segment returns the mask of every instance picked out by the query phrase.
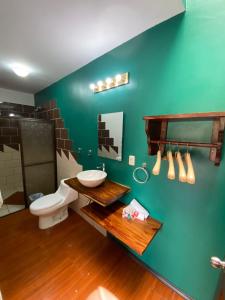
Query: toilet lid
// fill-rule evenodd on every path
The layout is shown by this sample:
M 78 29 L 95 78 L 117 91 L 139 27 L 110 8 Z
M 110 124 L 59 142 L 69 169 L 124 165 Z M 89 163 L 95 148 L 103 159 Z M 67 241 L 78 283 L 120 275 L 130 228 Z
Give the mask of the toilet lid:
M 49 208 L 56 205 L 62 201 L 63 199 L 63 198 L 56 194 L 50 194 L 45 196 L 44 196 L 38 199 L 31 204 L 31 208 L 34 209 L 44 209 Z

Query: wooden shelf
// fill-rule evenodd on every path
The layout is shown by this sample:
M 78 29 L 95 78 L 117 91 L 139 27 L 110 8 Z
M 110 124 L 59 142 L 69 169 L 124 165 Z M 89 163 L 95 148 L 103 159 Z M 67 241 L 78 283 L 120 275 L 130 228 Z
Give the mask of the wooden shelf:
M 221 143 L 213 143 L 215 144 L 209 143 L 205 143 L 195 142 L 187 141 L 183 142 L 172 140 L 158 140 L 160 141 L 151 140 L 151 144 L 162 144 L 166 145 L 167 144 L 176 145 L 197 147 L 210 148 L 219 148 L 221 147 Z
M 209 121 L 223 117 L 225 117 L 225 112 L 210 112 L 208 113 L 200 113 L 182 114 L 172 114 L 164 115 L 150 116 L 146 116 L 145 115 L 144 120 L 159 120 L 178 121 L 186 121 L 191 120 L 195 121 L 200 120 L 200 121 L 209 120 Z
M 125 205 L 120 202 L 117 202 L 112 205 L 104 208 L 95 203 L 91 203 L 91 204 L 80 209 L 84 213 L 105 229 L 119 240 L 139 254 L 142 255 L 145 250 L 163 224 L 153 218 L 149 218 L 145 221 L 133 220 L 129 220 L 122 218 L 122 211 Z
M 211 112 L 207 113 L 200 113 L 167 115 L 149 116 L 144 116 L 145 124 L 145 129 L 147 137 L 148 151 L 148 155 L 156 155 L 159 147 L 162 153 L 165 151 L 165 145 L 167 144 L 188 146 L 195 147 L 202 147 L 210 149 L 209 159 L 214 162 L 217 166 L 220 164 L 222 151 L 224 134 L 225 124 L 225 112 Z M 167 140 L 167 136 L 168 122 L 176 122 L 179 121 L 213 121 L 212 130 L 211 142 L 207 143 L 199 142 L 187 141 Z
M 91 200 L 96 202 L 102 206 L 106 207 L 107 206 L 113 203 L 130 191 L 130 188 L 126 186 L 120 184 L 107 179 L 105 181 L 103 184 L 95 188 L 89 188 L 82 185 L 80 183 L 77 178 L 71 178 L 67 180 L 64 182 L 79 193 L 84 195 Z

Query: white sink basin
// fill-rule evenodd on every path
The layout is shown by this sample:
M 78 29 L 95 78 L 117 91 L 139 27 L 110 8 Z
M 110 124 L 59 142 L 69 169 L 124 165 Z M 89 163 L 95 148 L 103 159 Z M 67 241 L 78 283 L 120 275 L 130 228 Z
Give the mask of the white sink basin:
M 89 170 L 87 171 L 83 171 L 78 173 L 77 176 L 78 181 L 83 185 L 87 187 L 96 187 L 100 185 L 100 184 L 104 182 L 107 176 L 107 173 L 103 171 L 99 170 Z

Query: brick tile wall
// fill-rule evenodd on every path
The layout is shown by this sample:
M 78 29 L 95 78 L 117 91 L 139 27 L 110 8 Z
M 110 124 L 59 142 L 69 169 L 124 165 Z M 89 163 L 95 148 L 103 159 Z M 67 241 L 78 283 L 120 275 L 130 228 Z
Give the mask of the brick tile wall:
M 6 145 L 16 150 L 19 150 L 20 139 L 19 135 L 19 131 L 18 118 L 22 117 L 27 118 L 25 117 L 32 118 L 36 116 L 36 114 L 34 110 L 34 106 L 23 105 L 19 104 L 10 103 L 2 102 L 4 103 L 0 103 L 0 151 L 4 151 L 4 149 L 3 145 Z M 15 116 L 13 117 L 9 116 L 12 112 Z
M 17 192 L 21 192 L 23 191 L 22 170 L 21 162 L 20 151 L 16 151 L 10 147 L 4 146 L 4 151 L 0 152 L 0 186 L 2 194 L 4 200 L 6 199 Z
M 41 107 L 39 111 L 35 111 L 33 106 L 24 105 L 9 103 L 0 103 L 0 152 L 4 149 L 3 145 L 6 145 L 17 150 L 19 149 L 20 140 L 19 135 L 18 124 L 18 120 L 17 118 L 21 117 L 38 118 L 42 119 L 55 120 L 56 149 L 61 156 L 62 150 L 68 159 L 71 152 L 75 159 L 75 154 L 72 150 L 72 141 L 69 137 L 68 129 L 64 125 L 64 121 L 61 116 L 59 108 L 58 109 L 55 100 L 50 100 Z M 13 117 L 9 117 L 10 112 L 11 113 L 15 114 L 15 118 Z M 107 138 L 107 133 L 105 133 Z
M 62 117 L 61 116 L 59 108 L 57 108 L 57 105 L 55 100 L 51 100 L 47 102 L 41 107 L 41 110 L 37 113 L 37 117 L 40 118 L 48 119 L 56 121 L 55 122 L 55 127 L 56 145 L 56 149 L 60 156 L 61 156 L 62 152 L 62 150 L 68 159 L 69 159 L 69 153 L 71 153 L 75 159 L 75 154 L 72 150 L 72 141 L 69 137 L 68 129 L 64 127 L 64 121 Z
M 3 145 L 7 145 L 7 146 L 12 148 L 16 150 L 19 150 L 19 146 L 20 142 L 19 134 L 18 121 L 14 119 L 6 118 L 1 118 L 0 116 L 0 151 L 3 151 Z
M 26 117 L 31 118 L 35 117 L 34 106 L 24 105 L 11 103 L 3 102 L 4 103 L 0 103 L 0 117 L 9 117 L 9 114 L 12 113 L 16 116 L 14 117 Z

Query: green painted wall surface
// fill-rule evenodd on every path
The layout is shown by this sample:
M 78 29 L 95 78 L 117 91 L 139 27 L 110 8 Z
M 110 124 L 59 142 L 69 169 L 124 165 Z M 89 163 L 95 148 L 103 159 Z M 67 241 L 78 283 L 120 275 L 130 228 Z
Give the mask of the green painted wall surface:
M 164 223 L 162 229 L 140 259 L 185 293 L 198 300 L 210 300 L 214 298 L 219 272 L 211 268 L 209 262 L 212 255 L 223 257 L 225 250 L 225 163 L 224 154 L 220 168 L 216 167 L 208 159 L 208 150 L 192 150 L 194 165 L 196 170 L 197 182 L 194 186 L 168 181 L 166 177 L 168 164 L 164 161 L 160 176 L 152 177 L 146 185 L 136 184 L 132 178 L 133 167 L 127 165 L 129 153 L 136 155 L 136 165 L 146 162 L 151 169 L 155 158 L 148 157 L 146 139 L 142 117 L 145 115 L 218 111 L 225 111 L 225 2 L 220 0 L 196 0 L 187 2 L 187 12 L 153 28 L 110 52 L 54 84 L 36 95 L 36 103 L 40 104 L 52 98 L 56 99 L 74 144 L 74 150 L 81 146 L 84 150 L 78 157 L 79 162 L 83 164 L 85 169 L 95 167 L 100 161 L 104 161 L 110 178 L 132 187 L 132 192 L 123 201 L 127 202 L 135 196 L 153 215 Z M 118 162 L 96 157 L 97 147 L 97 133 L 96 126 L 97 114 L 121 111 L 125 113 L 123 161 Z M 130 71 L 130 85 L 93 95 L 89 89 L 89 83 L 126 71 Z M 210 137 L 209 123 L 180 124 L 177 128 L 170 126 L 169 136 L 185 137 L 197 140 L 205 140 Z M 87 152 L 89 148 L 95 149 L 93 157 L 89 158 Z

